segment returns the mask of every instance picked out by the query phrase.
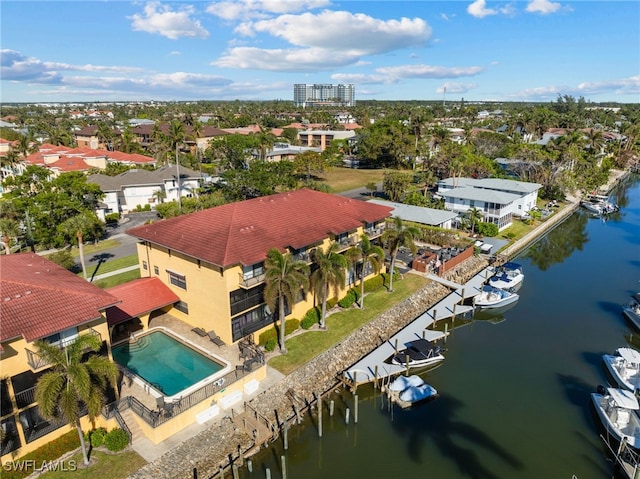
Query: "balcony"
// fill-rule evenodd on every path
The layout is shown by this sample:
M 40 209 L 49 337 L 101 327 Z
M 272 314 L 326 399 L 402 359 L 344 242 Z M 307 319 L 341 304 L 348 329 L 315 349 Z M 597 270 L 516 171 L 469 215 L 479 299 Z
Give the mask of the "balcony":
M 341 236 L 343 237 L 338 237 L 334 240 L 339 246 L 338 251 L 342 251 L 343 250 L 357 245 L 360 239 L 356 236 Z
M 264 282 L 265 278 L 265 273 L 260 273 L 262 274 L 255 275 L 251 277 L 244 277 L 244 275 L 240 274 L 239 286 L 244 289 L 249 289 L 254 287 Z
M 364 233 L 371 239 L 376 238 L 382 235 L 386 228 L 382 225 L 376 227 L 372 228 L 368 228 L 364 230 Z
M 25 348 L 27 355 L 27 361 L 30 367 L 35 371 L 39 369 L 43 368 L 49 365 L 49 363 L 37 353 L 27 348 Z M 75 342 L 76 338 L 72 338 L 65 340 L 61 341 L 55 345 L 61 349 L 63 349 L 69 346 Z M 95 329 L 90 328 L 81 332 L 80 331 L 80 335 L 89 334 L 94 336 L 101 340 L 101 335 Z

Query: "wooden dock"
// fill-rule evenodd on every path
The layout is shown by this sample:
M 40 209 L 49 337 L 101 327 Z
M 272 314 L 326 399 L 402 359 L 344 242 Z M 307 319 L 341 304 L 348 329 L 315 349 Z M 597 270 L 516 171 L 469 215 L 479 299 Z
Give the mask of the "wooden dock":
M 437 281 L 452 289 L 452 292 L 370 353 L 343 372 L 343 381 L 355 389 L 358 385 L 384 379 L 407 371 L 406 366 L 393 364 L 386 362 L 390 357 L 406 347 L 407 343 L 419 339 L 434 341 L 444 338 L 449 333 L 428 329 L 437 321 L 468 313 L 472 311 L 474 307 L 461 304 L 464 300 L 477 295 L 492 273 L 489 269 L 485 268 L 463 285 L 436 276 L 428 275 L 430 279 Z

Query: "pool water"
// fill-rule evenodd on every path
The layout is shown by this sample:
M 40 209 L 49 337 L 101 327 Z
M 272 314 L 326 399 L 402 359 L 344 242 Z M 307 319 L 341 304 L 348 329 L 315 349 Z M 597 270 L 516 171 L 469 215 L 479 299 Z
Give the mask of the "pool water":
M 116 363 L 130 370 L 152 386 L 167 396 L 172 396 L 186 389 L 204 379 L 220 371 L 224 366 L 199 352 L 175 339 L 162 331 L 155 331 L 139 336 L 134 342 L 117 345 L 112 348 L 113 357 Z

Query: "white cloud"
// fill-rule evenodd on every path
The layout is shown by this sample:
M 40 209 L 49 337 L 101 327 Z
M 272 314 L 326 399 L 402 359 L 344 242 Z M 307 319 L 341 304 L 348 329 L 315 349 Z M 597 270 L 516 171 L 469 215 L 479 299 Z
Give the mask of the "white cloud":
M 193 7 L 189 6 L 184 6 L 178 11 L 173 11 L 169 6 L 161 4 L 157 2 L 148 2 L 144 8 L 144 14 L 135 14 L 129 18 L 132 20 L 132 27 L 134 31 L 141 31 L 149 33 L 161 35 L 173 40 L 183 37 L 209 38 L 209 32 L 203 28 L 200 22 L 190 17 L 195 13 Z
M 561 8 L 561 4 L 547 0 L 531 0 L 526 7 L 526 11 L 530 13 L 535 13 L 548 14 L 553 13 L 557 11 Z
M 248 69 L 258 69 L 270 71 L 282 71 L 299 72 L 325 70 L 353 64 L 358 60 L 358 56 L 345 52 L 336 52 L 331 50 L 310 48 L 306 49 L 263 49 L 251 47 L 237 47 L 229 50 L 226 54 L 210 64 L 220 67 Z
M 464 76 L 473 76 L 482 72 L 483 68 L 478 66 L 466 67 L 447 67 L 435 66 L 420 64 L 422 65 L 408 65 L 389 67 L 384 67 L 376 69 L 377 73 L 397 79 L 408 78 L 421 78 L 425 79 L 442 78 L 454 78 Z
M 640 94 L 640 75 L 638 75 L 622 79 L 596 82 L 583 82 L 578 85 L 576 91 L 580 92 L 583 94 L 596 94 L 610 92 L 615 92 L 616 94 L 623 95 Z
M 458 94 L 461 93 L 466 93 L 476 88 L 477 88 L 477 84 L 473 83 L 456 83 L 448 82 L 436 89 L 436 93 L 440 94 L 445 93 L 445 87 L 446 89 L 446 93 Z
M 498 11 L 494 9 L 487 8 L 485 0 L 476 0 L 467 7 L 467 12 L 471 15 L 478 18 L 483 18 L 487 16 L 494 15 L 498 13 Z
M 236 0 L 234 1 L 217 1 L 210 4 L 206 10 L 208 13 L 226 20 L 242 20 L 267 18 L 274 15 L 280 15 L 295 12 L 306 11 L 331 5 L 330 0 Z
M 283 15 L 273 19 L 241 24 L 236 31 L 245 35 L 264 33 L 283 39 L 294 45 L 340 50 L 347 50 L 361 54 L 371 54 L 382 53 L 401 48 L 426 44 L 431 34 L 431 29 L 425 21 L 419 18 L 410 19 L 406 18 L 386 20 L 380 20 L 364 14 L 355 14 L 345 11 L 332 11 L 326 10 L 318 14 L 306 13 L 299 15 Z
M 584 82 L 580 83 L 576 86 L 557 86 L 553 85 L 523 90 L 507 95 L 508 99 L 524 101 L 540 101 L 553 100 L 559 95 L 570 95 L 575 97 L 605 95 L 640 95 L 640 75 L 625 78 L 593 82 Z

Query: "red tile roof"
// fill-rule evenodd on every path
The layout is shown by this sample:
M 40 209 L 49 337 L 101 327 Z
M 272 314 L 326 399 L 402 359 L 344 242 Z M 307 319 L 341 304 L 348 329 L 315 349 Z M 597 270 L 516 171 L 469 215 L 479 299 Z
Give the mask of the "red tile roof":
M 31 253 L 0 255 L 0 316 L 1 320 L 0 341 L 4 341 L 22 336 L 28 342 L 43 338 L 64 330 L 99 318 L 102 310 L 119 302 L 117 298 L 47 259 Z
M 161 280 L 156 277 L 149 278 L 140 278 L 105 290 L 120 300 L 121 303 L 107 309 L 107 320 L 110 327 L 121 322 L 129 319 L 169 305 L 179 301 L 179 297 L 168 288 Z
M 317 243 L 328 237 L 329 233 L 338 234 L 354 230 L 365 222 L 372 223 L 390 216 L 391 208 L 362 201 L 306 189 L 294 191 L 228 204 L 130 229 L 126 232 L 133 236 L 207 262 L 224 267 L 240 264 L 249 265 L 263 261 L 269 248 L 276 247 L 283 251 L 286 247 L 300 248 Z

